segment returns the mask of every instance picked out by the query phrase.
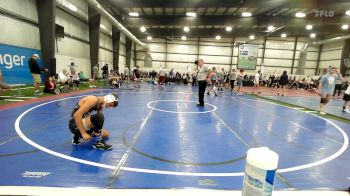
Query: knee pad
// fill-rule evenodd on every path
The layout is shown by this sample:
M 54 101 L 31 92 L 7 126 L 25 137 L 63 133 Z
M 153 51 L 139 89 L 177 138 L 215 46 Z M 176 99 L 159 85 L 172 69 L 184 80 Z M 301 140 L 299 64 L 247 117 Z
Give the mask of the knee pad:
M 92 130 L 96 133 L 100 133 L 104 123 L 104 115 L 101 113 L 96 113 L 98 114 L 91 115 L 90 120 L 93 126 Z
M 329 103 L 328 102 L 327 98 L 321 98 L 320 103 L 325 104 Z

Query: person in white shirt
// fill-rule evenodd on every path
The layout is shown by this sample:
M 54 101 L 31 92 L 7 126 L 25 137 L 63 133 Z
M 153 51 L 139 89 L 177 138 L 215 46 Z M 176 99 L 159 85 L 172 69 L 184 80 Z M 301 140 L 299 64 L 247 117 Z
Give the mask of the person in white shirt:
M 208 81 L 210 74 L 210 73 L 207 66 L 205 65 L 204 64 L 204 60 L 202 59 L 200 59 L 196 62 L 199 67 L 198 68 L 199 70 L 197 75 L 198 85 L 198 89 L 199 103 L 196 105 L 203 107 L 204 105 L 204 95 L 205 91 Z
M 254 81 L 254 85 L 252 93 L 254 93 L 255 89 L 257 90 L 257 93 L 260 93 L 260 83 L 259 85 L 260 81 L 260 72 L 259 70 L 257 74 L 255 74 Z
M 311 89 L 312 79 L 310 76 L 306 76 L 308 77 L 305 79 L 305 84 L 306 84 L 305 88 L 306 90 Z
M 237 78 L 237 74 L 235 69 L 232 69 L 230 74 L 229 77 L 230 80 L 231 92 L 235 91 L 234 90 L 234 85 Z
M 350 85 L 348 84 L 347 90 L 345 92 L 343 98 L 344 102 L 342 112 L 346 112 L 350 113 L 349 109 L 347 108 L 349 108 L 350 98 Z
M 62 86 L 66 84 L 71 84 L 71 82 L 69 74 L 67 70 L 65 69 L 63 69 L 62 72 L 61 71 L 58 75 L 58 84 L 59 82 Z

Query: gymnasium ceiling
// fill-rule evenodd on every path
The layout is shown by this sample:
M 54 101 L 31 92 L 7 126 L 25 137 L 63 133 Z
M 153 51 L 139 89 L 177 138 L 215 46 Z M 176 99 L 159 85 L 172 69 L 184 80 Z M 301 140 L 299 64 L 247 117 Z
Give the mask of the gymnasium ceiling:
M 313 32 L 319 37 L 330 35 L 350 34 L 350 28 L 343 30 L 342 25 L 350 25 L 350 0 L 99 0 L 99 3 L 119 21 L 127 27 L 132 33 L 138 37 L 144 37 L 148 36 L 157 37 L 168 37 L 168 38 L 185 36 L 190 37 L 214 37 L 219 34 L 221 37 L 246 36 L 252 35 L 259 36 L 280 36 L 285 33 L 289 36 L 308 36 Z M 253 15 L 249 17 L 242 17 L 243 12 L 248 12 Z M 296 13 L 304 13 L 305 17 L 300 18 L 296 17 Z M 186 16 L 188 12 L 196 13 L 196 17 Z M 145 26 L 147 30 L 144 32 L 139 31 L 141 26 Z M 129 16 L 131 12 L 139 13 L 139 16 Z M 310 30 L 306 29 L 306 25 L 311 25 L 314 27 Z M 185 25 L 189 27 L 189 32 L 184 32 Z M 266 29 L 271 25 L 276 29 L 270 30 Z M 232 27 L 232 31 L 226 31 L 226 27 Z

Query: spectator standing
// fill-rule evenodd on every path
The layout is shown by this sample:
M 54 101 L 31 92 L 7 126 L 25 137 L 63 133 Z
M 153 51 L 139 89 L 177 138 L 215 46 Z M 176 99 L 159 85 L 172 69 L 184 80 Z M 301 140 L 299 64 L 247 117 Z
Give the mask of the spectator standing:
M 281 85 L 282 91 L 282 96 L 286 95 L 285 94 L 285 87 L 288 83 L 288 78 L 287 71 L 284 71 L 282 75 L 280 77 L 279 84 Z M 278 91 L 278 95 L 280 94 Z
M 28 62 L 30 71 L 32 75 L 34 82 L 34 95 L 42 95 L 42 92 L 40 90 L 40 85 L 42 82 L 40 74 L 43 71 L 48 72 L 48 69 L 44 69 L 39 66 L 38 62 L 37 62 L 40 58 L 38 54 L 33 54 L 31 58 L 30 58 Z
M 335 97 L 337 90 L 338 92 L 337 98 L 338 97 L 339 99 L 339 95 L 340 96 L 343 85 L 343 82 L 339 77 L 336 81 L 335 88 L 333 93 L 333 97 Z
M 320 104 L 320 108 L 319 110 L 320 114 L 324 115 L 326 114 L 324 110 L 326 105 L 329 101 L 334 91 L 335 85 L 336 80 L 339 78 L 343 81 L 344 81 L 344 79 L 336 67 L 332 66 L 330 66 L 327 73 L 323 76 L 322 77 L 319 84 L 319 93 L 321 97 Z
M 196 62 L 199 67 L 198 69 L 199 69 L 197 76 L 198 84 L 198 89 L 199 103 L 196 105 L 203 107 L 204 105 L 204 95 L 207 84 L 207 82 L 209 78 L 210 73 L 207 66 L 205 65 L 204 64 L 204 60 L 202 59 L 200 59 Z

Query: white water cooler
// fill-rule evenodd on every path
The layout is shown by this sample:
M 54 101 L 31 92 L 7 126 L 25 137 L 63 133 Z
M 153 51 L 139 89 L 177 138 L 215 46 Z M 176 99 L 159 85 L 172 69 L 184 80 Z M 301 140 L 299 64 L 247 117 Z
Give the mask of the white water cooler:
M 243 183 L 242 196 L 271 196 L 273 188 L 278 162 L 279 157 L 277 153 L 273 151 L 266 147 L 261 147 L 259 148 L 252 148 L 247 151 L 247 161 L 245 169 L 245 174 Z

